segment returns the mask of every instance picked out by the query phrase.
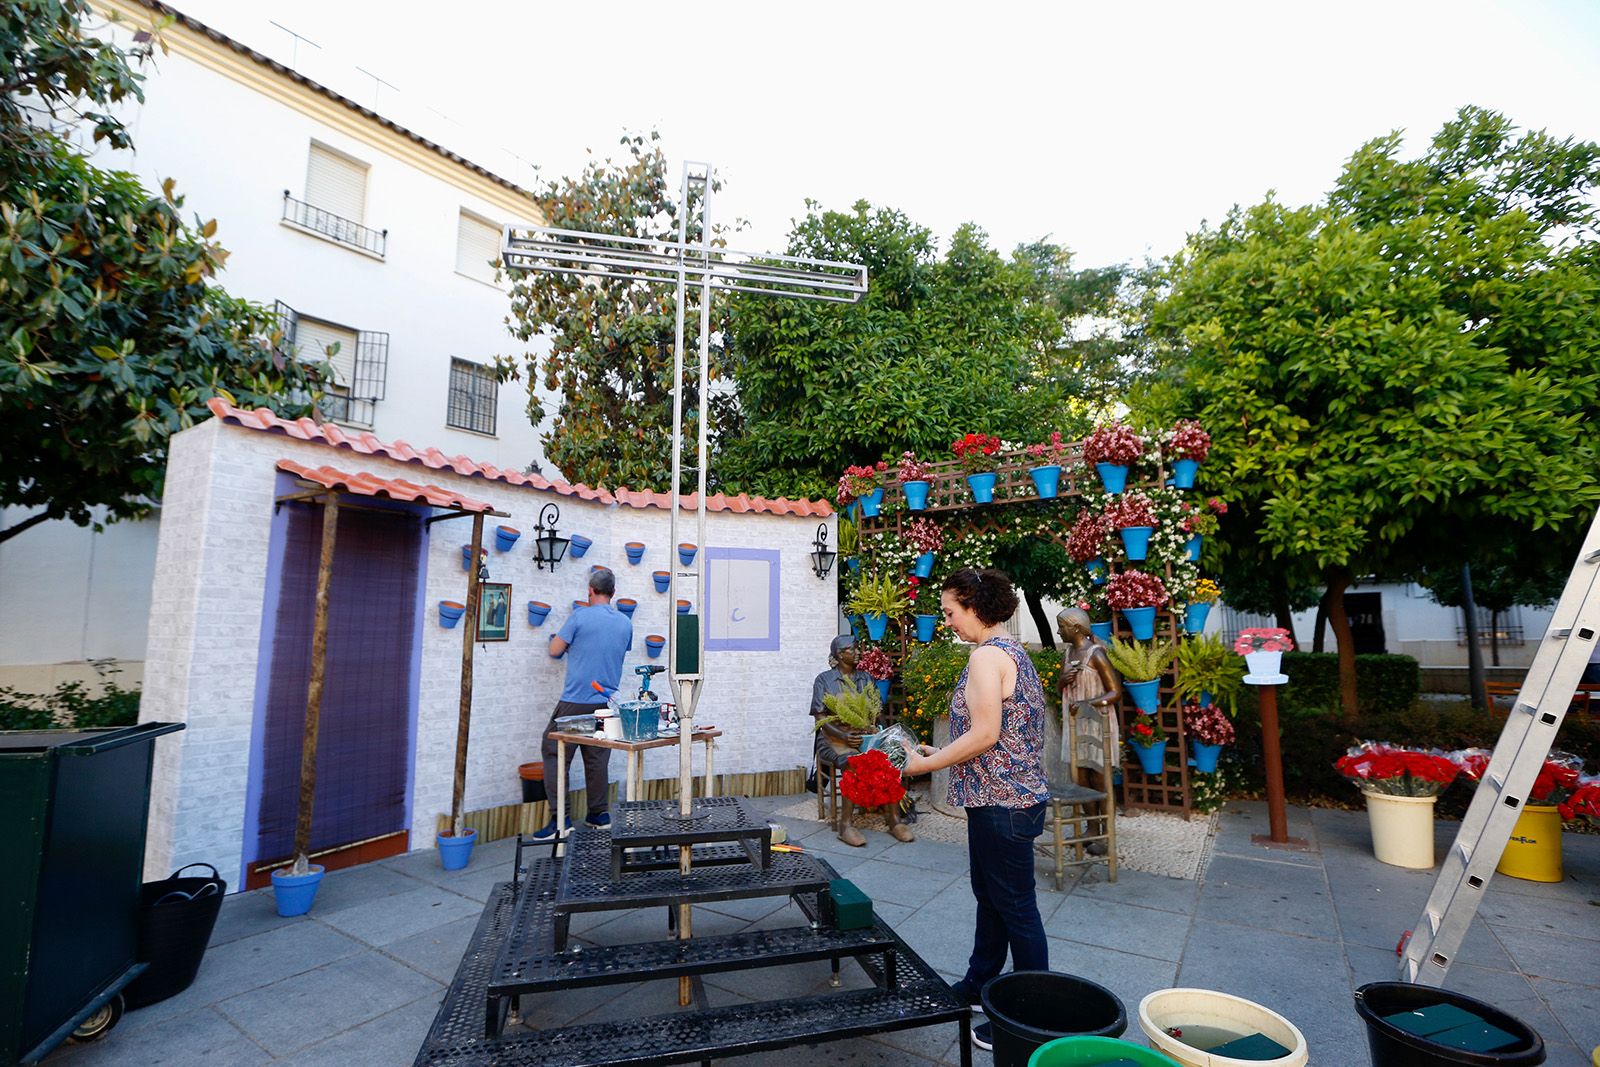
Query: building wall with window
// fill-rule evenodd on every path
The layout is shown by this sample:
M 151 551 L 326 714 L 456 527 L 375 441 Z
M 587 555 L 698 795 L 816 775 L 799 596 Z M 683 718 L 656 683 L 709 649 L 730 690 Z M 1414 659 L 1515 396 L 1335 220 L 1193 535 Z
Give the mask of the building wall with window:
M 500 226 L 542 222 L 528 194 L 470 162 L 422 140 L 194 22 L 181 19 L 162 32 L 169 49 L 146 68 L 145 103 L 125 109 L 136 152 L 101 152 L 96 162 L 135 172 L 152 192 L 173 177 L 187 216 L 218 220 L 218 240 L 231 253 L 218 282 L 233 294 L 279 308 L 302 358 L 326 359 L 326 344 L 339 342 L 332 360 L 338 381 L 324 413 L 347 426 L 520 470 L 543 464 L 537 428 L 529 423 L 525 382 L 495 383 L 481 371 L 497 356 L 526 350 L 505 328 L 510 299 L 487 262 L 498 250 Z M 94 676 L 87 661 L 107 659 L 122 665 L 121 684 L 140 679 L 155 537 L 154 524 L 117 524 L 101 535 L 68 524 L 48 522 L 0 545 L 0 683 L 39 692 L 61 678 Z M 131 28 L 150 23 L 153 11 L 134 0 L 103 0 L 100 8 L 119 12 Z

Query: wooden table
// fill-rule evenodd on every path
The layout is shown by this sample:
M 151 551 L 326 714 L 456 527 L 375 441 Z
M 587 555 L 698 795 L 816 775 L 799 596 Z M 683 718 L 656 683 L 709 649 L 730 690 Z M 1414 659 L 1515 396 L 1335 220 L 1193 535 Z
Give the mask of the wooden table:
M 557 783 L 555 820 L 558 836 L 566 836 L 567 766 L 565 746 L 570 744 L 625 751 L 626 755 L 626 774 L 624 786 L 624 800 L 637 801 L 643 786 L 643 754 L 646 750 L 679 745 L 679 737 L 675 734 L 644 741 L 628 741 L 587 734 L 555 732 L 551 735 L 557 742 Z M 690 735 L 691 743 L 699 742 L 705 744 L 705 761 L 704 796 L 714 796 L 713 758 L 714 740 L 723 733 L 719 728 L 695 728 Z

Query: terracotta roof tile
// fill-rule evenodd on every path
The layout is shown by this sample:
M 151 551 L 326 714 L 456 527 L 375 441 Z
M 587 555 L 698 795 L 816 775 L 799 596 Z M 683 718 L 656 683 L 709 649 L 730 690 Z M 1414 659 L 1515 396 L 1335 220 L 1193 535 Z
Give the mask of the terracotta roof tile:
M 210 399 L 208 406 L 217 418 L 244 427 L 367 455 L 381 456 L 405 463 L 415 463 L 434 470 L 448 470 L 465 477 L 479 477 L 603 504 L 615 503 L 634 508 L 671 508 L 671 494 L 618 488 L 614 491 L 546 479 L 538 475 L 480 464 L 465 456 L 449 456 L 435 448 L 419 450 L 403 440 L 386 443 L 370 432 L 348 432 L 333 423 L 319 423 L 310 418 L 282 419 L 268 408 L 237 408 L 219 397 Z M 826 501 L 795 500 L 713 494 L 706 499 L 709 511 L 754 512 L 782 515 L 826 517 L 834 512 Z M 393 479 L 393 484 L 442 493 L 447 491 Z M 692 511 L 696 505 L 696 493 L 682 497 L 682 508 Z M 357 480 L 384 481 L 363 474 Z
M 426 503 L 436 507 L 454 508 L 470 512 L 488 512 L 493 510 L 490 504 L 453 493 L 434 485 L 421 485 L 400 479 L 385 479 L 369 473 L 350 474 L 329 466 L 313 468 L 282 458 L 277 464 L 278 469 L 286 471 L 330 489 L 349 492 L 363 496 L 384 497 L 398 501 Z

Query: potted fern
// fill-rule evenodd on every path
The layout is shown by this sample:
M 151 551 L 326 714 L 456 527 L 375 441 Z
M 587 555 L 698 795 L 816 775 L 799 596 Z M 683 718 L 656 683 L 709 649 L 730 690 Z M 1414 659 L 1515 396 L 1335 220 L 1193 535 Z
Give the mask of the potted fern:
M 875 732 L 881 706 L 876 686 L 860 685 L 844 680 L 841 693 L 830 693 L 823 696 L 824 707 L 828 714 L 818 717 L 814 728 L 820 730 L 826 725 L 833 725 L 853 737 Z
M 857 524 L 841 515 L 837 524 L 837 548 L 839 557 L 845 560 L 852 573 L 859 571 L 860 561 L 858 557 L 859 547 Z
M 1196 700 L 1201 707 L 1208 707 L 1214 702 L 1225 708 L 1230 716 L 1237 715 L 1237 699 L 1241 691 L 1244 665 L 1219 636 L 1196 636 L 1182 642 L 1176 655 L 1177 671 L 1174 687 L 1175 695 L 1181 700 Z
M 848 603 L 849 613 L 864 616 L 870 640 L 876 641 L 883 640 L 889 619 L 901 617 L 910 610 L 911 602 L 905 590 L 889 574 L 885 573 L 874 577 L 864 577 Z
M 1125 679 L 1125 690 L 1141 712 L 1152 713 L 1159 707 L 1159 679 L 1169 667 L 1178 651 L 1173 645 L 1153 642 L 1124 641 L 1113 637 L 1107 652 L 1111 664 Z

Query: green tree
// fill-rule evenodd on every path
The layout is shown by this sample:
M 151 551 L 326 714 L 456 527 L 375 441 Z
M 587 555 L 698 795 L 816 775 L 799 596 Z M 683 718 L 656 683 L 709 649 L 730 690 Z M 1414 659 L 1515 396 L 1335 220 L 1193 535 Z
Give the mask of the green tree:
M 88 524 L 98 506 L 109 521 L 145 513 L 161 492 L 168 437 L 206 415 L 205 401 L 217 394 L 242 404 L 267 404 L 290 416 L 306 414 L 330 368 L 287 358 L 275 350 L 268 312 L 207 284 L 227 255 L 214 241 L 215 221 L 186 226 L 170 179 L 155 198 L 131 175 L 91 166 L 50 124 L 89 123 L 97 139 L 127 147 L 128 133 L 108 109 L 122 98 L 142 98 L 133 67 L 146 52 L 127 54 L 80 31 L 87 8 L 75 0 L 8 0 L 0 10 L 0 39 L 6 56 L 0 106 L 0 347 L 0 505 L 29 507 L 33 512 L 0 533 L 0 542 L 52 517 Z
M 537 426 L 547 414 L 535 388 L 538 382 L 559 394 L 552 428 L 540 438 L 548 458 L 567 479 L 592 485 L 666 489 L 670 471 L 676 295 L 672 287 L 597 276 L 534 272 L 513 274 L 509 325 L 514 336 L 526 343 L 543 334 L 550 342 L 548 355 L 527 354 L 520 369 L 515 359 L 503 357 L 497 362 L 503 379 L 528 375 L 528 417 Z M 676 241 L 680 207 L 656 133 L 622 137 L 625 159 L 591 162 L 578 177 L 550 181 L 536 191 L 536 199 L 550 226 L 647 240 Z M 692 305 L 686 313 L 684 431 L 686 441 L 697 437 L 699 317 Z M 727 324 L 725 302 L 717 297 L 712 306 L 709 375 L 719 378 Z M 700 241 L 698 195 L 691 192 L 689 242 Z M 713 395 L 711 435 L 715 438 L 726 401 Z
M 1065 406 L 1066 393 L 1038 356 L 1059 346 L 1058 311 L 1044 297 L 1038 269 L 998 255 L 981 230 L 971 224 L 959 228 L 942 258 L 930 233 L 900 212 L 859 201 L 850 212 L 823 211 L 814 203 L 791 232 L 788 254 L 867 264 L 869 293 L 857 304 L 828 304 L 741 297 L 733 302 L 730 369 L 738 387 L 739 425 L 725 436 L 718 473 L 726 486 L 764 495 L 831 497 L 839 471 L 848 464 L 893 457 L 910 448 L 926 459 L 945 459 L 954 438 L 974 430 L 1021 442 L 1043 439 L 1051 428 L 1070 434 L 1087 419 Z
M 1338 643 L 1343 708 L 1355 715 L 1354 651 L 1342 596 L 1354 575 L 1410 573 L 1428 564 L 1460 562 L 1466 529 L 1509 540 L 1537 530 L 1565 535 L 1600 503 L 1596 446 L 1585 424 L 1600 407 L 1600 276 L 1592 192 L 1600 173 L 1600 146 L 1516 131 L 1499 115 L 1468 107 L 1443 128 L 1421 159 L 1400 161 L 1398 134 L 1373 141 L 1354 154 L 1327 203 L 1293 210 L 1270 199 L 1199 232 L 1169 264 L 1154 321 L 1180 353 L 1140 400 L 1152 416 L 1197 415 L 1213 434 L 1212 484 L 1254 520 L 1238 533 L 1292 568 L 1313 568 L 1326 588 L 1328 615 Z

